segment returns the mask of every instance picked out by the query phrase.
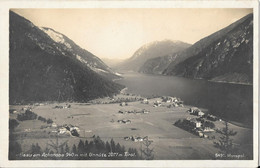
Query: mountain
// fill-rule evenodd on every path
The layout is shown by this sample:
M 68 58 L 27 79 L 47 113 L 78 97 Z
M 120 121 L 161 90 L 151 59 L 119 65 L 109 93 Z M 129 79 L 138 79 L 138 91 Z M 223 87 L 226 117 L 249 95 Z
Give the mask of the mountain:
M 146 44 L 139 48 L 133 55 L 133 56 L 123 62 L 124 63 L 119 64 L 116 68 L 122 70 L 128 70 L 139 71 L 140 67 L 149 59 L 151 59 L 157 57 L 163 56 L 171 54 L 175 52 L 181 51 L 185 49 L 191 45 L 180 41 L 162 40 L 164 41 L 157 41 Z
M 100 59 L 99 58 L 88 51 L 80 47 L 67 37 L 64 35 L 50 28 L 48 28 L 42 27 L 44 28 L 39 28 L 44 32 L 54 41 L 60 45 L 62 49 L 69 53 L 70 56 L 74 57 L 87 66 L 94 71 L 103 76 L 109 78 L 118 78 L 118 77 L 115 72 L 114 73 L 110 67 L 109 67 Z M 65 52 L 60 50 L 60 48 L 57 48 L 59 51 L 65 54 Z
M 226 82 L 243 83 L 252 84 L 253 78 L 253 14 L 249 14 L 234 23 L 223 29 L 199 41 L 190 47 L 186 50 L 182 52 L 178 53 L 180 55 L 177 61 L 175 60 L 169 64 L 169 66 L 164 70 L 163 74 L 168 75 L 174 75 L 192 78 L 205 79 L 215 81 Z
M 174 61 L 179 55 L 176 53 L 173 54 L 160 57 L 156 57 L 156 58 L 149 59 L 140 67 L 139 71 L 140 73 L 153 74 L 162 74 L 166 68 L 167 67 L 168 67 L 170 63 Z
M 104 74 L 114 75 L 111 69 L 103 63 L 100 59 L 89 52 L 81 48 L 68 38 L 68 37 L 49 28 L 39 28 L 31 23 L 31 22 L 11 11 L 10 10 L 9 41 L 9 104 L 36 101 L 86 101 L 97 97 L 108 96 L 118 92 L 123 87 L 104 77 Z

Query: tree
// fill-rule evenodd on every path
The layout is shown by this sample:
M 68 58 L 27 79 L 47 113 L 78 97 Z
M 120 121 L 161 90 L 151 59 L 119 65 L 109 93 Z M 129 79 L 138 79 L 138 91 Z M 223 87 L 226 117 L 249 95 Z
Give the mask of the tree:
M 79 136 L 79 134 L 76 129 L 72 129 L 74 130 L 71 130 L 71 134 L 74 136 L 80 137 Z
M 62 148 L 63 152 L 64 152 L 64 146 L 67 144 L 68 140 L 60 144 L 59 141 L 58 135 L 56 135 L 56 142 L 53 142 L 51 139 L 50 142 L 52 142 L 47 144 L 52 147 L 56 152 L 56 153 L 60 153 Z
M 18 159 L 19 155 L 22 151 L 21 145 L 17 142 L 15 141 L 10 141 L 9 144 L 9 160 L 14 160 Z
M 12 132 L 19 124 L 19 122 L 15 119 L 9 119 L 9 128 Z
M 36 145 L 32 144 L 31 149 L 31 153 L 34 154 L 40 154 L 42 150 L 41 149 L 41 148 L 38 144 L 37 142 Z
M 215 128 L 215 124 L 214 123 L 209 121 L 206 121 L 203 123 L 204 127 Z
M 75 143 L 72 148 L 72 151 L 74 154 L 77 153 L 77 149 Z
M 116 150 L 116 148 L 115 143 L 113 139 L 111 139 L 110 144 L 112 153 L 113 152 L 117 151 Z
M 106 141 L 106 150 L 107 152 L 111 152 L 111 148 L 109 143 L 110 142 Z
M 89 151 L 89 145 L 88 140 L 86 140 L 84 146 L 84 152 L 88 153 Z
M 44 153 L 49 153 L 50 151 L 50 150 L 47 146 L 44 151 Z
M 85 146 L 83 141 L 81 140 L 80 139 L 78 146 L 78 153 L 84 153 L 84 150 Z
M 153 149 L 149 149 L 151 148 L 149 147 L 152 143 L 154 141 L 148 140 L 148 136 L 147 139 L 142 143 L 145 145 L 145 149 L 141 149 L 141 153 L 144 154 L 145 159 L 148 160 L 152 160 L 154 157 L 153 153 Z
M 220 138 L 218 142 L 214 142 L 215 147 L 221 150 L 225 155 L 226 156 L 228 155 L 226 154 L 231 154 L 235 152 L 236 149 L 235 148 L 233 144 L 233 139 L 229 138 L 232 136 L 234 136 L 238 133 L 234 131 L 229 129 L 228 123 L 226 120 L 224 123 L 225 127 L 224 128 L 220 130 L 216 130 L 217 133 L 221 134 Z
M 64 148 L 62 145 L 60 148 L 60 153 L 65 153 Z
M 121 147 L 119 143 L 117 143 L 117 145 L 115 147 L 115 152 L 119 152 L 120 154 L 121 150 L 120 152 L 121 148 Z
M 99 152 L 104 151 L 105 151 L 106 147 L 105 149 L 105 144 L 104 143 L 100 138 L 98 135 L 94 140 L 94 145 L 95 143 L 96 148 Z
M 52 124 L 53 122 L 53 120 L 49 118 L 48 120 L 47 118 L 47 124 Z
M 69 153 L 69 147 L 67 143 L 66 142 L 65 149 L 65 153 Z

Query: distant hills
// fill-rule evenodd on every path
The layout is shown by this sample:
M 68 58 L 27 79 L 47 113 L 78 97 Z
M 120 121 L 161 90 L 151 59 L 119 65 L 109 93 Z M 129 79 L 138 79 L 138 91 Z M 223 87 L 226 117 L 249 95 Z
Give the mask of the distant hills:
M 64 35 L 49 28 L 39 28 L 29 21 L 13 12 L 10 10 L 10 34 L 9 69 L 9 104 L 33 101 L 86 101 L 94 98 L 111 95 L 118 92 L 123 86 L 115 83 L 110 79 L 119 78 L 111 69 L 96 56 L 78 46 L 74 42 Z
M 221 82 L 228 82 L 237 83 L 252 84 L 253 80 L 253 14 L 249 14 L 223 29 L 211 35 L 200 40 L 185 50 L 178 52 L 168 56 L 154 58 L 146 61 L 140 69 L 140 72 L 147 73 L 180 76 L 197 79 L 204 79 Z
M 180 41 L 162 40 L 164 41 L 155 41 L 144 45 L 139 48 L 133 55 L 133 56 L 119 64 L 114 68 L 121 70 L 139 71 L 142 65 L 149 59 L 151 59 L 157 57 L 170 55 L 173 53 L 181 51 L 189 47 L 191 45 Z

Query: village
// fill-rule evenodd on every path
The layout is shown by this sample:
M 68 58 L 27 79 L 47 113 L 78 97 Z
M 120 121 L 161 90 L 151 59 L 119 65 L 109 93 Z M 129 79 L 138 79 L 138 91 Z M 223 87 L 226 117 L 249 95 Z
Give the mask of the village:
M 209 113 L 206 109 L 185 105 L 181 99 L 176 97 L 166 96 L 143 97 L 139 95 L 125 93 L 121 93 L 112 97 L 101 98 L 85 103 L 41 103 L 26 105 L 18 105 L 10 106 L 10 119 L 18 120 L 19 124 L 15 130 L 25 148 L 29 147 L 23 142 L 31 143 L 36 141 L 45 148 L 47 142 L 52 138 L 59 137 L 63 140 L 67 140 L 69 144 L 73 144 L 77 142 L 81 139 L 92 139 L 97 135 L 105 140 L 109 140 L 113 139 L 126 147 L 133 147 L 139 149 L 141 144 L 148 139 L 152 141 L 154 149 L 158 158 L 162 157 L 167 159 L 172 159 L 172 156 L 176 151 L 170 149 L 176 146 L 182 146 L 183 151 L 177 151 L 190 159 L 189 153 L 195 150 L 204 156 L 205 152 L 212 156 L 217 150 L 212 143 L 220 137 L 215 130 L 223 128 L 223 120 Z M 231 128 L 239 132 L 238 137 L 234 140 L 237 144 L 241 144 L 241 138 L 249 133 L 246 129 L 230 124 Z M 185 148 L 185 143 L 193 143 L 192 148 Z M 244 152 L 250 152 L 245 149 L 243 148 Z

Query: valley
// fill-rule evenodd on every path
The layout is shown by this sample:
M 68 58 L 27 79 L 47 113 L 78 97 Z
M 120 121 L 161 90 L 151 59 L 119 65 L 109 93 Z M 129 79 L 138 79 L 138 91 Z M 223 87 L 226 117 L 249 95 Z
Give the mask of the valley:
M 149 140 L 153 141 L 151 146 L 154 150 L 154 159 L 158 160 L 191 159 L 219 159 L 214 156 L 220 151 L 214 147 L 214 142 L 218 141 L 219 134 L 215 132 L 206 133 L 208 138 L 201 138 L 174 125 L 175 121 L 196 117 L 186 112 L 193 106 L 185 103 L 198 96 L 198 90 L 186 96 L 190 97 L 194 93 L 193 98 L 189 99 L 180 95 L 183 85 L 175 85 L 175 92 L 170 92 L 163 89 L 159 89 L 153 85 L 162 86 L 158 88 L 165 88 L 162 83 L 157 83 L 154 81 L 164 81 L 165 85 L 173 85 L 172 81 L 177 81 L 171 79 L 157 80 L 157 78 L 168 78 L 159 76 L 149 76 L 132 73 L 125 74 L 123 79 L 116 81 L 121 84 L 128 83 L 128 88 L 123 90 L 123 92 L 112 97 L 101 98 L 92 100 L 87 103 L 66 102 L 72 107 L 68 108 L 53 108 L 56 107 L 67 107 L 66 103 L 41 103 L 41 105 L 33 106 L 32 111 L 45 118 L 51 118 L 57 126 L 53 127 L 52 125 L 35 120 L 22 121 L 15 130 L 15 134 L 17 138 L 17 142 L 21 143 L 22 149 L 25 151 L 29 150 L 32 144 L 37 142 L 43 150 L 47 147 L 50 140 L 55 140 L 56 135 L 58 135 L 60 143 L 67 141 L 70 148 L 81 140 L 92 140 L 94 136 L 98 136 L 105 141 L 110 141 L 111 139 L 127 148 L 135 148 L 141 154 L 141 148 L 144 146 L 143 141 L 133 141 L 130 137 L 139 137 L 143 138 L 147 136 Z M 248 128 L 247 124 L 242 122 L 247 120 L 245 118 L 239 122 L 229 122 L 229 128 L 237 132 L 237 135 L 232 138 L 237 147 L 239 146 L 239 154 L 247 156 L 241 159 L 250 159 L 252 156 L 252 144 L 253 132 L 252 128 Z M 184 107 L 168 107 L 171 103 L 163 103 L 161 97 L 162 96 L 173 96 L 174 93 L 184 101 Z M 64 125 L 72 125 L 78 127 L 79 131 L 79 137 L 74 137 L 69 134 L 59 133 L 59 129 Z M 10 118 L 14 118 L 25 105 L 11 105 L 9 109 L 15 109 L 19 112 L 10 115 Z M 223 121 L 214 121 L 215 126 L 214 130 L 221 129 L 225 126 Z M 204 108 L 200 109 L 205 113 L 212 114 L 211 110 Z M 154 103 L 158 101 L 163 104 L 158 107 L 154 107 Z M 126 123 L 118 122 L 121 120 L 130 120 L 130 123 Z M 142 78 L 142 84 L 138 83 L 138 76 Z M 144 82 L 153 83 L 149 87 Z M 185 93 L 189 93 L 186 83 Z M 141 103 L 147 98 L 149 103 Z M 142 113 L 144 109 L 149 112 Z M 121 103 L 127 101 L 127 105 Z M 250 111 L 247 111 L 247 115 L 250 115 Z M 192 87 L 196 86 L 193 82 Z M 129 140 L 125 139 L 129 136 Z M 184 78 L 183 80 L 190 80 Z M 126 112 L 133 111 L 130 113 Z
M 151 146 L 154 150 L 154 159 L 159 160 L 169 160 L 182 159 L 186 160 L 195 159 L 215 159 L 215 153 L 218 153 L 218 149 L 214 147 L 213 142 L 217 140 L 218 135 L 215 133 L 209 133 L 209 138 L 202 138 L 179 128 L 173 125 L 177 120 L 192 117 L 187 111 L 192 106 L 177 107 L 168 109 L 165 104 L 160 107 L 153 107 L 153 102 L 162 100 L 159 98 L 148 99 L 150 104 L 143 104 L 139 101 L 129 102 L 127 106 L 120 106 L 119 103 L 111 104 L 96 104 L 70 103 L 71 108 L 65 109 L 53 109 L 57 105 L 65 105 L 65 103 L 49 103 L 45 105 L 38 106 L 34 106 L 32 110 L 38 115 L 47 118 L 51 118 L 57 126 L 50 125 L 49 129 L 41 126 L 48 125 L 36 120 L 21 121 L 13 134 L 17 135 L 17 141 L 21 144 L 23 151 L 28 151 L 33 143 L 38 143 L 43 150 L 47 147 L 52 148 L 47 145 L 52 139 L 54 142 L 57 133 L 60 143 L 67 141 L 70 148 L 81 139 L 84 141 L 93 139 L 93 135 L 98 136 L 105 141 L 109 141 L 112 139 L 117 143 L 119 143 L 127 148 L 136 148 L 140 155 L 140 150 L 144 146 L 142 141 L 125 140 L 124 138 L 129 136 L 140 137 L 144 137 L 148 136 L 149 140 L 153 141 Z M 234 142 L 239 146 L 240 153 L 248 157 L 243 159 L 250 159 L 252 154 L 252 129 L 240 127 L 229 123 L 230 129 L 239 132 L 234 138 Z M 65 124 L 75 126 L 79 128 L 79 137 L 73 137 L 69 134 L 59 133 L 59 129 Z M 150 113 L 122 114 L 118 112 L 121 110 L 141 110 L 146 109 Z M 216 129 L 220 129 L 224 126 L 222 121 L 215 121 Z M 122 119 L 132 120 L 130 124 L 118 123 Z M 23 106 L 10 106 L 10 108 L 20 111 Z M 10 118 L 15 118 L 15 114 L 11 114 Z M 106 101 L 106 99 L 102 99 L 101 102 Z M 213 135 L 217 139 L 212 139 Z

